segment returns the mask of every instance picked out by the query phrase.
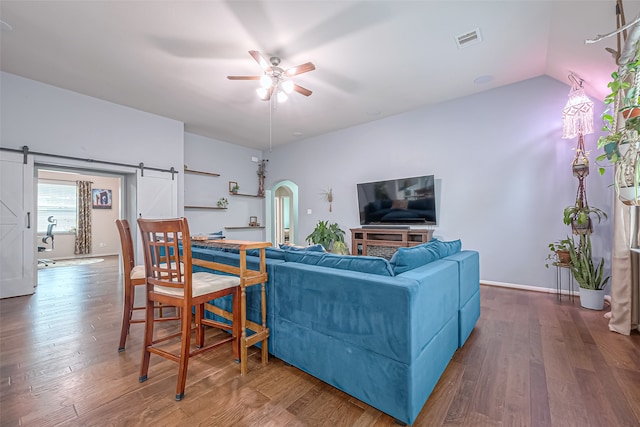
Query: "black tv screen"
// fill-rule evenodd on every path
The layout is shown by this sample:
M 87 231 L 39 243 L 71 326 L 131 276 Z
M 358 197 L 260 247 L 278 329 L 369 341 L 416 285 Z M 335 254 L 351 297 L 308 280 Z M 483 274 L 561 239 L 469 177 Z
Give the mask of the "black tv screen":
M 360 225 L 377 225 L 394 224 L 417 225 L 436 225 L 436 211 L 435 182 L 434 175 L 405 178 L 357 184 L 357 189 L 360 220 Z

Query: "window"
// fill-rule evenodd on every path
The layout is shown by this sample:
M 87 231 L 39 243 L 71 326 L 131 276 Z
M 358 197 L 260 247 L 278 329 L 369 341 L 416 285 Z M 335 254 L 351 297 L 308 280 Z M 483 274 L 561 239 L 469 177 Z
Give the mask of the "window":
M 76 227 L 77 203 L 75 182 L 55 182 L 44 180 L 38 180 L 38 204 L 37 233 L 46 233 L 48 223 L 48 219 L 51 215 L 57 222 L 54 233 L 67 232 L 75 232 Z

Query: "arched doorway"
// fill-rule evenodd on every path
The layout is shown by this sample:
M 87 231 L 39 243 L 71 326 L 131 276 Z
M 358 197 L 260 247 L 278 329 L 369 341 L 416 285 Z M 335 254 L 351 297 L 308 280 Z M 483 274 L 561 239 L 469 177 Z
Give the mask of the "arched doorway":
M 268 224 L 268 235 L 269 239 L 276 247 L 281 244 L 296 242 L 296 233 L 298 221 L 298 186 L 292 182 L 287 180 L 276 183 L 269 192 L 271 201 L 269 209 L 271 218 Z

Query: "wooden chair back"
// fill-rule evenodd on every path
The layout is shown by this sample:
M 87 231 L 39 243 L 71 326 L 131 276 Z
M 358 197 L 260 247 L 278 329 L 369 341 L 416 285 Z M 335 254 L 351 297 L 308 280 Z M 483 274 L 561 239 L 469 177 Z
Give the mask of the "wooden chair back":
M 240 358 L 241 303 L 240 282 L 239 277 L 205 272 L 192 273 L 192 257 L 190 233 L 186 218 L 158 220 L 139 218 L 138 222 L 145 257 L 146 305 L 144 346 L 139 382 L 147 381 L 150 357 L 152 353 L 179 363 L 176 400 L 181 400 L 184 396 L 188 363 L 190 357 L 226 343 L 231 343 L 234 357 Z M 155 302 L 180 307 L 181 323 L 180 332 L 173 335 L 154 338 L 154 319 L 152 306 Z M 204 318 L 205 304 L 212 300 L 231 295 L 233 304 L 231 325 L 216 320 Z M 222 334 L 222 338 L 205 346 L 205 325 L 232 332 L 229 334 Z M 163 342 L 179 336 L 181 341 L 179 354 L 162 345 Z M 196 349 L 192 351 L 190 342 L 193 329 L 195 332 Z M 191 327 L 194 319 L 195 326 Z M 195 313 L 191 310 L 195 306 Z

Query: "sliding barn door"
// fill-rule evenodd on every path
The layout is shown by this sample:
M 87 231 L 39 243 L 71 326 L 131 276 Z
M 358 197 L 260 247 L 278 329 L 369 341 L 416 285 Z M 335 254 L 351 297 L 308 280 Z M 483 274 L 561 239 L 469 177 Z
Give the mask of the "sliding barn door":
M 177 217 L 178 209 L 178 194 L 177 175 L 172 177 L 171 173 L 153 171 L 145 170 L 144 172 L 138 171 L 136 179 L 136 218 L 156 219 L 161 218 L 173 218 Z M 136 236 L 134 237 L 137 242 L 137 253 L 136 260 L 140 265 L 143 261 L 142 247 L 139 236 L 140 236 L 136 223 Z
M 24 164 L 24 155 L 0 150 L 0 294 L 0 298 L 12 297 L 33 294 L 36 286 L 35 262 L 34 258 L 35 250 L 35 239 L 36 219 L 34 209 L 34 171 L 33 158 L 29 156 L 27 164 Z

